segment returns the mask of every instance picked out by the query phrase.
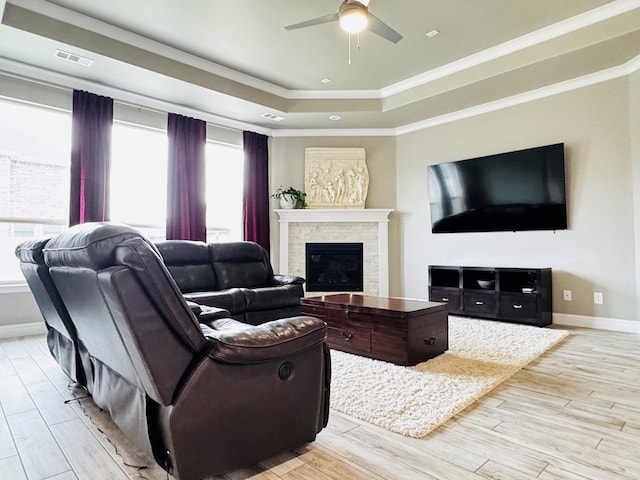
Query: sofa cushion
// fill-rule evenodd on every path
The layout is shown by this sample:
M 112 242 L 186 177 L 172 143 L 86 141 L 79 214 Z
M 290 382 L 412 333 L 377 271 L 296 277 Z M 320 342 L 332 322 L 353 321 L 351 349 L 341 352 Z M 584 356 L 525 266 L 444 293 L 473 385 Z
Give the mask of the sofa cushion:
M 219 291 L 209 291 L 185 293 L 184 296 L 186 299 L 199 304 L 228 310 L 232 315 L 237 313 L 244 312 L 246 308 L 246 303 L 245 296 L 240 289 L 233 288 Z
M 251 289 L 242 289 L 246 300 L 246 311 L 254 311 L 281 308 L 300 305 L 300 298 L 304 296 L 302 286 L 297 284 L 274 287 L 259 287 Z
M 249 288 L 269 285 L 273 272 L 266 251 L 256 243 L 245 241 L 241 242 L 234 242 L 213 244 L 209 245 L 213 266 L 220 289 L 239 287 Z
M 181 291 L 185 293 L 200 291 L 210 291 L 219 289 L 210 256 L 209 250 L 206 243 L 197 241 L 177 240 L 167 240 L 157 242 L 156 245 L 160 252 L 167 267 Z

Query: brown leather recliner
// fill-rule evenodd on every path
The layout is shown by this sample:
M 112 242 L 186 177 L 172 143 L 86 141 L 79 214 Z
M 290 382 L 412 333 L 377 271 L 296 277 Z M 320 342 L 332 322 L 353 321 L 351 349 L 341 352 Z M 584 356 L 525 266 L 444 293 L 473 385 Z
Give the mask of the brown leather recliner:
M 123 225 L 91 222 L 73 227 L 47 242 L 44 254 L 51 276 L 77 330 L 78 341 L 88 352 L 94 375 L 88 387 L 96 404 L 108 412 L 119 427 L 138 447 L 153 454 L 158 463 L 180 480 L 199 479 L 249 465 L 312 441 L 327 422 L 329 405 L 330 357 L 325 343 L 326 325 L 317 318 L 304 316 L 282 319 L 255 326 L 228 319 L 214 320 L 207 327 L 198 324 L 154 246 L 136 231 Z

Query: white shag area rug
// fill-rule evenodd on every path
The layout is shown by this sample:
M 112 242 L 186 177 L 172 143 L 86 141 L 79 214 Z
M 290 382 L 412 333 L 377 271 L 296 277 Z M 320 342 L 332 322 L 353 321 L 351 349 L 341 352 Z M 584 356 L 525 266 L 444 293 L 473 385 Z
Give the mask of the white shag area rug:
M 335 350 L 331 351 L 332 364 L 331 407 L 338 411 L 403 435 L 419 438 L 424 436 L 484 395 L 567 336 L 566 331 L 492 321 L 449 316 L 449 350 L 432 359 L 412 367 L 404 367 Z

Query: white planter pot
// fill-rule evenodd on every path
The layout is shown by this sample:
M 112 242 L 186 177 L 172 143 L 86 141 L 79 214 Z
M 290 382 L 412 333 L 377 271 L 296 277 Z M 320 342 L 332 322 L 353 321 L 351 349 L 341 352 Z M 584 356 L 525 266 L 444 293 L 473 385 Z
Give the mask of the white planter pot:
M 297 203 L 295 199 L 288 195 L 284 195 L 279 198 L 280 206 L 283 209 L 292 209 L 296 207 L 296 203 Z

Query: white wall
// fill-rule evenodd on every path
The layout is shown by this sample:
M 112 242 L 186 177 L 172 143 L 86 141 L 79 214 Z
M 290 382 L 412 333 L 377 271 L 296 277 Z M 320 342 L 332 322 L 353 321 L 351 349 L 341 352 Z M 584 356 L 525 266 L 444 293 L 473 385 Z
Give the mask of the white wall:
M 397 204 L 401 234 L 403 294 L 410 297 L 427 298 L 428 264 L 496 266 L 550 267 L 553 271 L 553 312 L 627 320 L 636 320 L 636 286 L 634 217 L 629 105 L 630 91 L 628 78 L 615 80 L 472 118 L 405 135 L 398 138 L 397 163 Z M 569 230 L 554 232 L 507 232 L 452 234 L 431 234 L 428 208 L 427 165 L 560 142 L 565 142 Z M 593 291 L 604 292 L 604 305 L 593 305 Z M 573 301 L 567 302 L 562 299 L 562 289 L 573 290 Z

